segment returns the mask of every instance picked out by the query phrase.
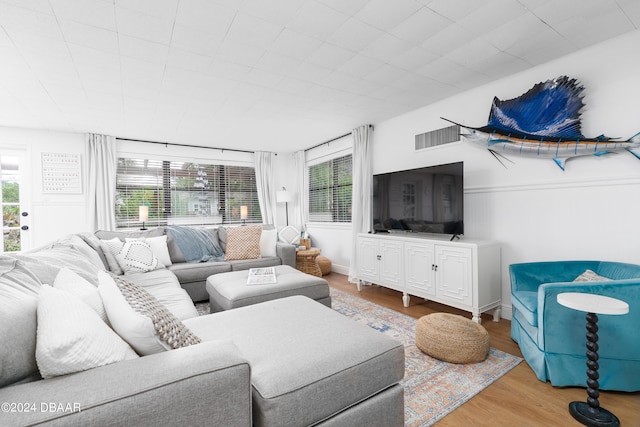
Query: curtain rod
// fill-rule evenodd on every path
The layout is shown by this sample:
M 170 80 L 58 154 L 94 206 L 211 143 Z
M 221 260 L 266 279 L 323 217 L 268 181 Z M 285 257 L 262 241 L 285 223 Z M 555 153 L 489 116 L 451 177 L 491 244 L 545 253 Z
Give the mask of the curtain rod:
M 345 134 L 331 139 L 313 146 L 308 148 L 304 150 L 306 152 L 313 149 L 337 140 L 343 138 L 352 134 L 352 132 L 349 132 Z M 369 124 L 368 126 L 373 129 L 374 127 L 373 125 Z
M 197 148 L 211 149 L 223 151 L 227 151 L 247 153 L 254 154 L 255 152 L 253 151 L 237 149 L 224 148 L 204 146 L 198 145 L 191 145 L 185 144 L 164 142 L 152 141 L 136 139 L 122 138 L 116 137 L 116 139 L 127 141 L 148 143 L 164 145 L 167 146 L 167 145 L 184 147 Z

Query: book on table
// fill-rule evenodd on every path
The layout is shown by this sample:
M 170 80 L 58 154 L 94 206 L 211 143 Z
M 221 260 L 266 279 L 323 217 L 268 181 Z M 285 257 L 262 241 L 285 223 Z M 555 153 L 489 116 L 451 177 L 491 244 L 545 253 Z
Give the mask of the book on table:
M 266 267 L 264 268 L 253 268 L 249 269 L 247 284 L 251 285 L 254 284 L 272 284 L 277 283 L 274 267 Z

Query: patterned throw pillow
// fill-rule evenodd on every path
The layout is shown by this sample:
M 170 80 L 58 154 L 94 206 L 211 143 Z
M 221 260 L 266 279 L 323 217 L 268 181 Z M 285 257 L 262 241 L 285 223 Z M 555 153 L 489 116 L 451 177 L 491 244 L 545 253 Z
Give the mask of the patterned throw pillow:
M 103 299 L 109 320 L 116 332 L 135 349 L 138 354 L 147 355 L 200 343 L 200 338 L 195 335 L 177 318 L 153 296 L 145 289 L 128 281 L 121 277 L 114 277 L 105 272 L 99 272 L 100 285 L 98 289 Z
M 225 260 L 234 260 L 253 259 L 260 258 L 260 239 L 262 231 L 262 226 L 239 226 L 237 227 L 230 227 L 226 229 L 227 235 L 227 239 L 225 256 Z
M 164 266 L 154 254 L 149 244 L 141 240 L 128 240 L 123 245 L 121 251 L 115 256 L 118 262 L 126 274 L 151 271 L 159 268 L 163 268 Z

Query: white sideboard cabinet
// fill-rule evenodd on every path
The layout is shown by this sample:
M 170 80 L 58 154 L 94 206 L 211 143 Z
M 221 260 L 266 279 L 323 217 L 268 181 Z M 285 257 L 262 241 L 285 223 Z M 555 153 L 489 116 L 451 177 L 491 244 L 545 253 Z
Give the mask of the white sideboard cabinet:
M 376 234 L 363 234 L 358 235 L 357 261 L 358 265 L 358 287 L 360 291 L 362 282 L 370 282 L 402 292 L 404 306 L 408 308 L 411 295 L 437 302 L 471 312 L 473 321 L 480 322 L 480 314 L 493 309 L 494 321 L 499 321 L 501 301 L 500 247 L 496 242 L 465 239 L 450 242 L 446 237 L 406 233 Z

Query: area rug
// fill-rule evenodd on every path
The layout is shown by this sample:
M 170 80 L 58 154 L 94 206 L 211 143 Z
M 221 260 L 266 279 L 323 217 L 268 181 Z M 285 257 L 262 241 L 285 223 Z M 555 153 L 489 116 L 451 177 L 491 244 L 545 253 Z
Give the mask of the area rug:
M 519 364 L 522 359 L 491 347 L 488 358 L 484 362 L 472 364 L 450 364 L 430 357 L 420 351 L 415 344 L 415 329 L 416 319 L 406 315 L 336 289 L 331 288 L 333 309 L 388 336 L 403 342 L 405 349 L 405 376 L 402 382 L 405 392 L 405 426 L 430 426 L 457 408 Z
M 401 383 L 405 393 L 405 426 L 418 427 L 430 426 L 463 404 L 519 364 L 522 359 L 491 347 L 488 358 L 484 362 L 464 365 L 446 363 L 430 357 L 421 352 L 415 345 L 415 318 L 406 315 L 336 289 L 331 288 L 332 309 L 344 315 L 402 342 L 405 348 L 405 376 Z M 209 308 L 207 304 L 196 304 L 199 314 L 208 314 Z

